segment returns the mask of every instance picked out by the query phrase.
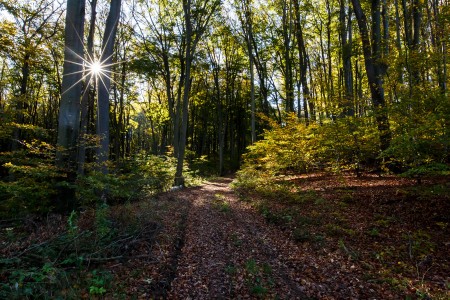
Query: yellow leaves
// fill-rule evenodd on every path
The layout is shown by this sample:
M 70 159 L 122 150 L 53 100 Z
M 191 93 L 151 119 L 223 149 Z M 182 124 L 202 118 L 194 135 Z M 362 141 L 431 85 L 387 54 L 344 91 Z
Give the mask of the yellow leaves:
M 16 34 L 16 29 L 14 23 L 8 20 L 1 20 L 0 25 L 0 51 L 4 51 L 8 52 L 8 49 L 11 49 L 14 45 L 14 37 Z
M 6 168 L 12 168 L 15 166 L 10 162 L 9 162 L 2 165 Z

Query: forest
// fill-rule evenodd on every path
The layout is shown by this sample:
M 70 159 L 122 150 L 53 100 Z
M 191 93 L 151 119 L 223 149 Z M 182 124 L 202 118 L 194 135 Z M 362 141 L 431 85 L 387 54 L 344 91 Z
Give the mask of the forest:
M 448 299 L 450 295 L 450 179 L 450 108 L 449 81 L 450 5 L 448 0 L 108 0 L 0 0 L 0 299 L 57 298 L 132 299 L 402 299 Z

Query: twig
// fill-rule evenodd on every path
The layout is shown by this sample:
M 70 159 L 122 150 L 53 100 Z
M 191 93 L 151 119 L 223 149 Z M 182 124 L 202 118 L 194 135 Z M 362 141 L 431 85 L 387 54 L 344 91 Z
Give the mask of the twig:
M 90 258 L 85 260 L 89 260 L 91 262 L 101 262 L 115 260 L 121 260 L 134 259 L 141 258 L 150 257 L 153 255 L 149 254 L 142 254 L 144 255 L 126 256 L 117 256 L 113 257 L 97 258 Z M 153 260 L 155 261 L 151 261 L 152 263 L 156 263 L 159 261 Z
M 33 246 L 27 248 L 18 254 L 14 256 L 10 257 L 13 258 L 17 258 L 21 256 L 27 252 L 28 252 L 32 250 L 42 246 L 43 245 L 47 244 L 52 241 L 56 239 L 62 235 L 58 235 L 50 239 Z

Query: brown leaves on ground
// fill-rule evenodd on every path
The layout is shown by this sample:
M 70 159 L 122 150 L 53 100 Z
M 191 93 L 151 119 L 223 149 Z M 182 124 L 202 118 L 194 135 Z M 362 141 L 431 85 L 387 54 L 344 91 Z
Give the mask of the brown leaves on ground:
M 421 186 L 415 186 L 415 181 L 393 177 L 382 177 L 370 176 L 359 178 L 348 176 L 309 175 L 309 176 L 285 178 L 286 188 L 293 197 L 271 199 L 266 193 L 263 198 L 257 192 L 247 191 L 243 197 L 250 201 L 242 201 L 227 187 L 232 179 L 221 179 L 194 190 L 183 190 L 176 195 L 192 203 L 187 219 L 183 247 L 177 262 L 177 271 L 167 298 L 174 299 L 234 299 L 238 298 L 291 299 L 377 299 L 420 298 L 447 299 L 449 295 L 449 216 L 450 206 L 448 193 L 449 188 L 447 178 L 426 182 Z
M 396 299 L 408 297 L 412 299 L 448 299 L 450 279 L 449 251 L 450 209 L 448 178 L 439 178 L 417 187 L 412 180 L 371 176 L 359 178 L 348 175 L 334 176 L 315 174 L 307 176 L 285 177 L 274 185 L 268 184 L 264 193 L 254 190 L 238 190 L 239 197 L 230 188 L 231 178 L 222 178 L 197 187 L 169 192 L 154 199 L 113 207 L 108 212 L 108 226 L 113 226 L 121 236 L 114 237 L 101 248 L 103 257 L 94 251 L 86 268 L 77 274 L 87 277 L 77 283 L 87 282 L 92 287 L 97 273 L 90 269 L 106 270 L 111 276 L 102 296 L 108 298 L 176 299 Z M 21 230 L 27 230 L 28 234 L 1 249 L 2 257 L 26 256 L 65 232 L 66 218 L 53 217 L 43 223 L 28 222 Z M 96 211 L 86 211 L 77 218 L 77 232 L 99 232 Z M 96 297 L 88 287 L 71 290 L 80 297 Z M 1 278 L 8 280 L 9 272 L 3 272 Z M 66 246 L 60 251 L 68 251 Z

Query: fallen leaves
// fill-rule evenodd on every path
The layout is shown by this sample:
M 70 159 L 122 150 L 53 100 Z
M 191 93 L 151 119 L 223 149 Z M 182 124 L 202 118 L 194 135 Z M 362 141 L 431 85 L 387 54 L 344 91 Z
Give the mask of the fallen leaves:
M 420 190 L 416 188 L 413 181 L 391 177 L 375 177 L 329 176 L 320 174 L 307 177 L 286 177 L 291 193 L 296 193 L 292 201 L 288 196 L 281 199 L 265 199 L 254 193 L 247 193 L 247 201 L 241 201 L 229 187 L 232 178 L 222 178 L 199 187 L 172 191 L 154 199 L 112 208 L 110 218 L 117 228 L 137 224 L 137 234 L 115 238 L 114 248 L 121 250 L 91 261 L 113 275 L 111 288 L 106 289 L 105 298 L 121 295 L 127 298 L 153 299 L 302 299 L 306 298 L 327 299 L 395 299 L 407 297 L 431 296 L 437 299 L 448 299 L 450 266 L 448 260 L 449 246 L 449 196 L 445 194 L 448 184 L 446 180 L 425 183 Z M 30 224 L 29 234 L 19 239 L 17 243 L 4 249 L 2 253 L 20 253 L 63 232 L 67 219 L 54 217 L 42 224 Z M 86 211 L 81 214 L 77 226 L 83 232 L 94 226 L 95 212 Z M 89 291 L 84 291 L 84 297 L 89 297 Z M 0 272 L 0 279 L 8 275 Z

